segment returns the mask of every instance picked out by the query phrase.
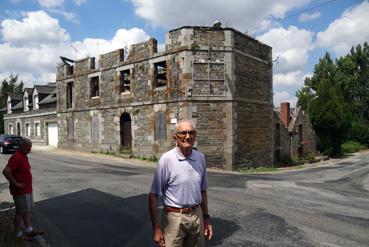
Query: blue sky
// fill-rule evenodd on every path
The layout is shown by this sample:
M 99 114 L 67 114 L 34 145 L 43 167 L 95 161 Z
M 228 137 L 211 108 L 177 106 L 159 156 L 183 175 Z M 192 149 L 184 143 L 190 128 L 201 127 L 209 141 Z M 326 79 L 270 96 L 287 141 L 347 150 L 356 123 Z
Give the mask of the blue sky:
M 60 55 L 75 59 L 87 56 L 94 56 L 146 40 L 153 36 L 162 45 L 165 41 L 165 33 L 171 29 L 186 25 L 210 26 L 216 20 L 221 20 L 223 27 L 233 27 L 273 47 L 273 59 L 278 59 L 273 68 L 274 102 L 277 107 L 281 101 L 290 101 L 293 107 L 296 102 L 295 93 L 303 84 L 304 77 L 312 74 L 314 66 L 326 51 L 337 57 L 347 54 L 352 46 L 369 40 L 369 28 L 365 27 L 369 20 L 369 4 L 367 0 L 232 0 L 225 1 L 215 0 L 0 0 L 0 79 L 8 77 L 10 73 L 18 74 L 27 86 L 55 81 L 55 68 Z

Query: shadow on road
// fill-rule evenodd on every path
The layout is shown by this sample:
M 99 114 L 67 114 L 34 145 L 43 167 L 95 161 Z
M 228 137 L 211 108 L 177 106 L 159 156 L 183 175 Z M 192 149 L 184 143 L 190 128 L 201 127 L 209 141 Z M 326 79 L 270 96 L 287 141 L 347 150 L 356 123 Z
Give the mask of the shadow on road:
M 87 189 L 81 191 L 58 197 L 42 201 L 36 203 L 34 213 L 34 219 L 35 225 L 45 230 L 45 237 L 52 247 L 56 247 L 60 246 L 67 247 L 72 246 L 76 247 L 93 246 L 105 247 L 126 246 L 154 246 L 151 237 L 152 233 L 151 228 L 151 224 L 148 211 L 148 195 L 144 194 L 127 198 L 122 198 L 93 189 Z M 213 223 L 217 233 L 214 240 L 210 241 L 209 246 L 219 245 L 223 239 L 231 235 L 235 231 L 240 228 L 233 223 L 219 218 L 213 218 Z

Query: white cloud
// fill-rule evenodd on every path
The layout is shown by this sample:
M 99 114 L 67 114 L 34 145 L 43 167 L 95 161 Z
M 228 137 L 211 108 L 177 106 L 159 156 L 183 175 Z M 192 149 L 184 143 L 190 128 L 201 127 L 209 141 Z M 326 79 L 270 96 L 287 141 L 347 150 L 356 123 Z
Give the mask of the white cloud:
M 86 2 L 88 0 L 74 0 L 75 4 L 79 6 Z
M 69 35 L 64 29 L 60 27 L 58 20 L 51 17 L 42 11 L 26 13 L 26 17 L 20 21 L 13 19 L 7 19 L 2 22 L 0 31 L 3 35 L 4 43 L 0 43 L 0 78 L 7 78 L 11 73 L 18 74 L 27 86 L 32 86 L 35 82 L 39 84 L 45 82 L 55 81 L 55 68 L 60 56 L 63 56 L 75 59 L 75 53 L 71 46 Z M 135 28 L 130 29 L 121 29 L 117 30 L 113 38 L 109 40 L 87 38 L 82 41 L 78 41 L 71 44 L 80 52 L 78 59 L 89 55 L 94 56 L 98 59 L 100 54 L 112 51 L 116 49 L 120 48 L 149 39 L 149 35 L 141 29 Z
M 306 76 L 306 74 L 299 70 L 300 71 L 294 71 L 286 73 L 282 73 L 274 74 L 273 79 L 273 85 L 276 86 L 294 86 L 299 88 L 300 87 L 304 84 L 304 80 Z
M 274 93 L 274 100 L 273 98 L 274 105 L 275 107 L 279 107 L 281 102 L 288 102 L 290 103 L 290 107 L 294 108 L 296 105 L 297 101 L 297 97 L 295 96 L 290 95 L 289 93 L 285 91 L 280 91 L 282 92 L 278 92 Z
M 51 17 L 43 11 L 39 11 L 33 12 L 26 13 L 26 17 L 20 21 L 13 19 L 7 19 L 1 22 L 1 31 L 4 41 L 11 43 L 15 45 L 28 45 L 43 44 L 48 43 L 48 44 L 64 42 L 68 42 L 70 38 L 65 29 L 62 29 L 59 25 L 58 20 Z
M 339 56 L 347 54 L 350 51 L 351 47 L 369 40 L 369 30 L 365 23 L 369 23 L 369 2 L 363 1 L 362 3 L 352 8 L 347 9 L 340 17 L 330 24 L 326 30 L 317 34 L 317 44 L 321 47 L 326 47 L 331 49 Z
M 87 38 L 82 41 L 74 42 L 72 46 L 77 49 L 81 56 L 94 56 L 97 60 L 100 54 L 109 52 L 117 49 L 127 47 L 128 49 L 131 44 L 138 43 L 149 39 L 150 37 L 144 30 L 137 28 L 133 28 L 131 29 L 120 29 L 116 31 L 115 36 L 111 40 L 97 39 Z
M 311 14 L 307 13 L 302 13 L 299 17 L 299 21 L 302 22 L 308 22 L 316 19 L 320 17 L 321 17 L 321 16 L 320 12 L 315 12 Z
M 301 7 L 311 0 L 281 0 L 277 1 L 261 0 L 257 1 L 251 0 L 233 0 L 223 1 L 205 0 L 201 1 L 193 0 L 177 0 L 174 5 L 172 0 L 131 0 L 134 5 L 136 14 L 141 17 L 149 21 L 151 25 L 169 28 L 177 27 L 185 25 L 195 25 L 210 26 L 216 20 L 222 21 L 223 26 L 230 26 L 242 30 L 249 30 L 262 25 L 262 21 L 272 17 L 284 17 L 287 12 L 296 7 Z
M 312 40 L 313 36 L 313 33 L 307 30 L 303 29 L 299 29 L 291 25 L 288 29 L 281 27 L 272 29 L 262 35 L 257 37 L 257 39 L 273 47 L 273 59 L 278 59 L 274 66 L 274 73 L 287 73 L 292 71 L 303 70 L 308 63 L 309 53 L 313 48 Z
M 48 8 L 59 7 L 63 6 L 64 2 L 64 0 L 38 0 L 39 4 L 44 7 Z
M 49 11 L 49 12 L 54 13 L 61 15 L 67 20 L 77 24 L 79 24 L 79 19 L 77 14 L 72 12 L 65 11 L 58 9 L 52 9 L 50 10 Z

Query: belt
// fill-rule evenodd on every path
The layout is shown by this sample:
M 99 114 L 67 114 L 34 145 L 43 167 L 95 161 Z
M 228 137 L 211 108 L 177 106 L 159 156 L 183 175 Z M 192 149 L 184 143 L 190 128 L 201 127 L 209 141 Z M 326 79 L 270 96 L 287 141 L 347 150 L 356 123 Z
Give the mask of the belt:
M 196 210 L 199 206 L 200 205 L 195 205 L 195 206 L 184 208 L 178 208 L 174 207 L 166 206 L 163 207 L 164 211 L 169 212 L 177 212 L 186 214 L 196 211 Z

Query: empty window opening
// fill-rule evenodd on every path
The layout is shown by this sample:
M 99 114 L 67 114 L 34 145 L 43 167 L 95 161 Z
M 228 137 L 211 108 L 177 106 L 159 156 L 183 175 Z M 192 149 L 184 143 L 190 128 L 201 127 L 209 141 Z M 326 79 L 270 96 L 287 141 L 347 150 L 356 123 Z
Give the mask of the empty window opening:
M 72 105 L 73 101 L 73 82 L 69 82 L 68 84 L 67 82 L 67 92 L 66 97 L 67 95 L 67 109 L 74 107 L 72 106 L 73 104 Z
M 121 93 L 126 92 L 130 92 L 131 79 L 130 74 L 130 70 L 123 70 L 125 71 L 120 71 L 119 80 L 120 78 L 120 91 Z
M 92 97 L 98 97 L 99 95 L 99 78 L 97 75 L 96 77 L 92 77 L 90 80 L 91 96 Z
M 166 61 L 162 61 L 154 64 L 155 74 L 155 87 L 162 87 L 167 85 L 167 68 Z

